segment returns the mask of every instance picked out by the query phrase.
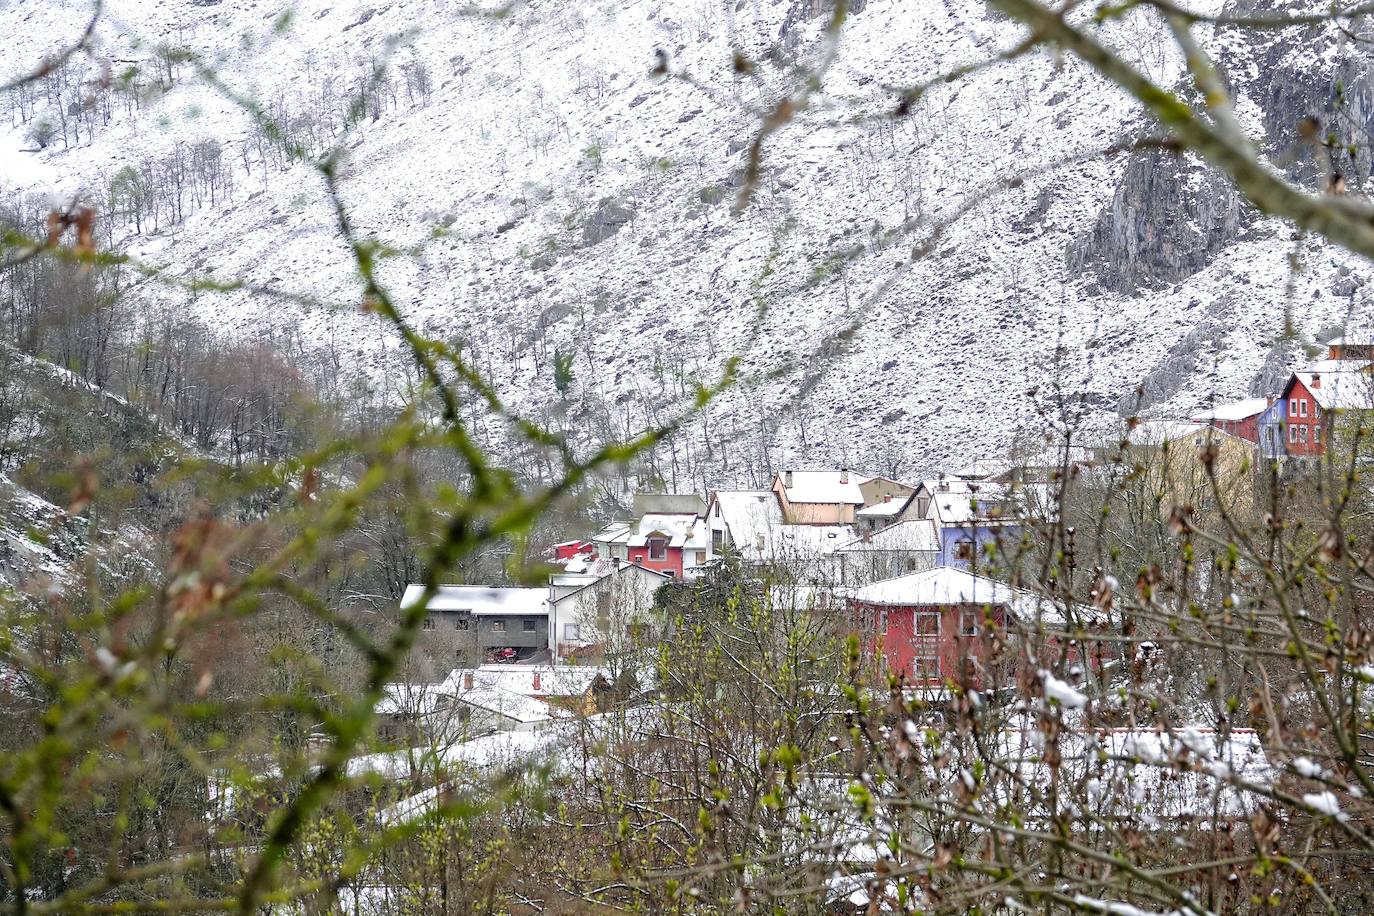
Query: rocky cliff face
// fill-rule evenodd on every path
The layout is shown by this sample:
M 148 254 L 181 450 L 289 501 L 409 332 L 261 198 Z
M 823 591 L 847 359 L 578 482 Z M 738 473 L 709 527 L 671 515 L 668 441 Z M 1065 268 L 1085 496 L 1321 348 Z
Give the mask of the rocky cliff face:
M 1172 283 L 1195 274 L 1211 261 L 1215 253 L 1240 234 L 1246 222 L 1241 197 L 1224 177 L 1193 158 L 1158 150 L 1131 155 L 1108 206 L 1098 215 L 1091 232 L 1071 242 L 1067 261 L 1072 271 L 1091 271 L 1099 288 L 1128 295 L 1140 288 Z
M 798 85 L 796 66 L 822 53 L 827 3 L 769 0 L 724 4 L 636 0 L 608 3 L 530 0 L 501 21 L 460 17 L 438 0 L 298 0 L 290 30 L 266 35 L 277 0 L 203 8 L 190 0 L 107 0 L 112 16 L 156 34 L 178 35 L 223 62 L 227 81 L 303 109 L 398 35 L 406 36 L 399 64 L 426 67 L 433 91 L 399 100 L 356 129 L 340 179 L 358 226 L 397 250 L 423 253 L 384 264 L 395 297 L 415 325 L 464 343 L 513 409 L 589 440 L 661 418 L 736 355 L 741 379 L 691 431 L 693 482 L 750 485 L 753 468 L 779 464 L 851 465 L 912 474 L 999 453 L 1040 414 L 1024 393 L 1054 376 L 1072 380 L 1105 429 L 1140 387 L 1149 412 L 1181 416 L 1210 400 L 1240 397 L 1303 354 L 1272 347 L 1287 322 L 1308 339 L 1323 325 L 1370 313 L 1368 265 L 1309 238 L 1297 252 L 1304 271 L 1292 274 L 1292 229 L 1247 208 L 1221 179 L 1196 162 L 1158 152 L 1056 165 L 1119 138 L 1153 133 L 1134 105 L 1079 62 L 1031 54 L 934 87 L 899 117 L 896 91 L 1015 45 L 1022 33 L 979 0 L 871 0 L 846 23 L 834 61 L 807 108 L 766 139 L 760 186 L 743 214 L 731 211 L 762 114 Z M 169 269 L 284 286 L 327 301 L 356 302 L 359 293 L 309 170 L 258 166 L 235 166 L 233 195 L 164 231 L 126 232 L 115 241 Z M 1267 35 L 1263 44 L 1209 38 L 1241 94 L 1240 117 L 1283 167 L 1315 169 L 1312 151 L 1296 147 L 1296 119 L 1314 108 L 1329 113 L 1341 141 L 1369 125 L 1371 91 L 1363 56 L 1322 31 L 1317 43 Z M 253 128 L 223 99 L 188 79 L 71 148 L 23 156 L 40 178 L 11 186 L 0 166 L 0 192 L 109 187 L 110 169 L 173 144 L 213 139 L 240 150 Z M 383 384 L 396 376 L 394 338 L 356 307 L 303 313 L 238 292 L 198 298 L 191 307 L 218 326 L 254 335 L 281 322 L 333 341 Z M 0 27 L 15 38 L 13 59 L 41 60 L 53 38 L 88 15 L 84 0 L 0 6 Z M 1131 49 L 1157 35 L 1142 9 L 1102 25 L 1103 40 Z M 150 310 L 187 308 L 179 294 L 146 283 L 137 293 Z M 551 353 L 573 354 L 573 384 L 565 396 L 555 394 Z M 1165 85 L 1181 85 L 1177 60 L 1159 58 L 1151 73 Z M 23 145 L 21 133 L 0 133 L 0 158 Z M 660 52 L 684 79 L 662 78 Z M 1348 170 L 1353 182 L 1367 172 L 1367 155 Z M 225 40 L 249 31 L 259 43 Z

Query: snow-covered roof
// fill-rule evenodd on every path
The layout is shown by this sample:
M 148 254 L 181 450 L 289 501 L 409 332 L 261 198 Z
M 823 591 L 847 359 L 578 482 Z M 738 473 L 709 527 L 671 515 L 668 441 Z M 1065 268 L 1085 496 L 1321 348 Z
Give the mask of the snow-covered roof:
M 760 559 L 755 554 L 762 551 L 775 527 L 782 524 L 782 515 L 780 507 L 774 494 L 766 490 L 744 490 L 740 491 L 717 491 L 713 497 L 713 502 L 738 552 L 747 558 Z
M 474 669 L 455 668 L 445 680 L 444 686 L 449 695 L 461 695 L 465 693 L 464 685 L 468 676 L 472 678 L 473 689 L 497 689 L 514 694 L 531 697 L 554 696 L 581 696 L 588 690 L 599 674 L 606 675 L 605 670 L 595 666 L 510 664 L 493 663 L 482 665 Z
M 1030 594 L 1004 583 L 954 567 L 938 567 L 931 569 L 869 584 L 853 590 L 849 595 L 853 600 L 874 605 L 953 605 L 974 604 L 1011 605 Z
M 547 589 L 540 587 L 493 587 L 470 585 L 443 585 L 430 601 L 428 607 L 432 611 L 468 611 L 474 615 L 517 615 L 534 616 L 547 614 Z M 408 585 L 401 600 L 401 608 L 409 608 L 419 601 L 426 588 L 421 585 Z
M 1140 421 L 1126 433 L 1126 438 L 1132 446 L 1157 446 L 1213 429 L 1205 423 L 1173 420 L 1153 419 Z
M 580 588 L 597 581 L 602 577 L 596 573 L 586 572 L 570 572 L 551 574 L 549 578 L 550 585 L 557 587 L 567 587 Z M 583 564 L 581 568 L 587 568 L 587 564 Z
M 591 537 L 592 541 L 599 543 L 626 543 L 630 538 L 632 531 L 632 523 L 622 521 L 609 523 Z
M 460 691 L 453 695 L 456 701 L 494 713 L 522 724 L 530 724 L 570 717 L 569 711 L 551 705 L 544 700 L 525 694 L 493 686 L 474 686 L 472 690 Z
M 384 686 L 383 695 L 375 707 L 375 714 L 380 715 L 393 715 L 402 714 L 423 716 L 433 714 L 441 698 L 448 695 L 444 684 L 392 683 Z
M 645 546 L 650 536 L 657 534 L 668 536 L 668 547 L 695 549 L 704 547 L 707 541 L 706 526 L 703 520 L 696 515 L 655 513 L 643 516 L 638 522 L 634 531 L 627 540 L 628 546 Z
M 1321 359 L 1310 362 L 1300 371 L 1317 373 L 1332 372 L 1344 372 L 1369 371 L 1374 367 L 1374 363 L 1367 360 L 1347 359 Z
M 851 472 L 838 471 L 783 471 L 778 473 L 789 503 L 849 504 L 863 506 L 864 500 L 860 487 L 860 481 L 868 479 Z M 790 474 L 791 485 L 787 483 Z
M 836 548 L 842 552 L 885 551 L 909 551 L 938 553 L 940 549 L 939 535 L 935 523 L 928 519 L 912 519 L 893 524 L 878 531 L 861 534 L 858 538 Z
M 1244 399 L 1216 406 L 1210 410 L 1199 413 L 1192 418 L 1196 423 L 1207 423 L 1213 421 L 1241 421 L 1258 415 L 1264 411 L 1270 402 L 1266 397 Z
M 1360 330 L 1343 330 L 1330 337 L 1326 338 L 1323 342 L 1331 346 L 1369 346 L 1374 345 L 1374 329 L 1362 329 Z
M 903 496 L 881 502 L 856 510 L 856 516 L 868 518 L 881 518 L 894 516 L 900 513 L 906 504 L 907 498 Z
M 880 581 L 851 590 L 848 594 L 851 601 L 880 606 L 925 606 L 985 605 L 1006 607 L 1020 622 L 1056 625 L 1065 619 L 1062 608 L 1046 596 L 958 568 L 944 566 Z M 1075 608 L 1081 619 L 1096 619 L 1100 616 L 1096 610 L 1085 606 Z
M 930 482 L 931 505 L 927 516 L 934 519 L 942 526 L 961 525 L 974 522 L 993 523 L 1012 521 L 1011 514 L 1006 511 L 1009 491 L 1006 485 L 948 479 Z
M 1324 410 L 1361 410 L 1374 409 L 1374 376 L 1363 372 L 1344 371 L 1327 373 L 1298 372 L 1294 374 Z

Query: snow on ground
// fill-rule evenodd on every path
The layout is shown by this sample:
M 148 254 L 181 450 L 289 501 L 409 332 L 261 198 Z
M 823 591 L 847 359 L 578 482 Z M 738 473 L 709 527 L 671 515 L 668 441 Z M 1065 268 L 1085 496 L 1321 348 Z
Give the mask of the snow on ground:
M 671 402 L 696 379 L 714 379 L 728 355 L 739 354 L 746 381 L 714 406 L 706 432 L 725 450 L 767 449 L 773 463 L 900 467 L 906 474 L 1004 451 L 1014 433 L 1034 420 L 1026 389 L 1062 372 L 1100 407 L 1092 422 L 1105 428 L 1118 401 L 1223 299 L 1238 302 L 1222 341 L 1159 412 L 1184 415 L 1214 398 L 1242 397 L 1283 320 L 1290 234 L 1263 221 L 1187 281 L 1127 296 L 1106 292 L 1066 267 L 1065 251 L 1108 204 L 1123 161 L 1095 159 L 1033 175 L 954 222 L 929 258 L 899 270 L 912 243 L 929 231 L 886 237 L 907 220 L 927 228 L 1006 175 L 1109 144 L 1139 123 L 1127 101 L 1075 62 L 1034 55 L 931 90 L 910 118 L 892 123 L 893 92 L 1015 41 L 1017 30 L 976 0 L 873 0 L 847 24 L 839 55 L 811 109 L 767 140 L 763 181 L 748 211 L 730 215 L 749 137 L 787 82 L 765 63 L 757 81 L 730 73 L 732 47 L 757 55 L 776 42 L 800 51 L 814 46 L 822 21 L 801 19 L 785 1 L 730 6 L 639 0 L 613 5 L 534 0 L 504 19 L 458 16 L 440 0 L 302 0 L 281 33 L 273 0 L 230 4 L 112 0 L 103 40 L 134 58 L 148 56 L 131 39 L 184 41 L 213 59 L 234 87 L 305 110 L 332 83 L 336 92 L 404 32 L 394 67 L 424 62 L 435 85 L 429 99 L 405 99 L 351 137 L 341 187 L 359 225 L 392 243 L 424 246 L 418 258 L 388 261 L 383 273 L 415 323 L 464 340 L 513 406 L 537 416 L 550 412 L 553 350 L 574 351 L 574 399 L 590 396 L 645 423 L 637 404 Z M 141 256 L 170 267 L 312 292 L 335 306 L 306 310 L 240 294 L 189 302 L 148 285 L 146 299 L 195 309 L 246 335 L 274 322 L 300 324 L 379 376 L 392 338 L 356 306 L 359 296 L 314 174 L 304 165 L 236 174 L 232 205 L 198 212 L 177 228 L 128 242 Z M 0 154 L 7 187 L 98 187 L 114 169 L 175 145 L 213 136 L 237 149 L 253 137 L 245 115 L 185 75 L 173 90 L 74 149 Z M 0 6 L 0 25 L 14 38 L 10 60 L 33 60 L 84 19 L 84 3 Z M 1343 317 L 1353 301 L 1330 293 L 1335 271 L 1355 261 L 1317 244 L 1293 284 L 1296 319 L 1308 333 Z M 1178 64 L 1130 18 L 1109 28 L 1151 73 L 1168 83 Z M 657 48 L 703 86 L 651 75 Z M 740 453 L 714 483 L 757 486 L 737 469 L 760 455 Z M 841 269 L 837 253 L 861 252 Z

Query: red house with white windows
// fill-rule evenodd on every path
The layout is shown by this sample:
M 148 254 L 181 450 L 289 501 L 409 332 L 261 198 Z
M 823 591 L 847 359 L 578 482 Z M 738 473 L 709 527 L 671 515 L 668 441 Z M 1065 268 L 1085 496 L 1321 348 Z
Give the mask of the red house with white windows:
M 697 576 L 711 558 L 711 540 L 704 517 L 693 509 L 688 511 L 648 512 L 634 521 L 611 523 L 591 538 L 598 557 L 626 562 L 677 578 Z
M 902 677 L 907 685 L 915 687 L 941 686 L 946 682 L 983 684 L 990 645 L 990 628 L 1005 628 L 1010 620 L 1030 622 L 1040 619 L 1051 625 L 1062 621 L 1062 613 L 1045 597 L 955 567 L 945 566 L 878 582 L 851 591 L 848 600 L 850 616 L 886 675 Z
M 1335 421 L 1339 413 L 1346 411 L 1366 411 L 1374 409 L 1374 376 L 1365 371 L 1308 371 L 1293 373 L 1282 393 L 1285 430 L 1284 435 L 1286 453 L 1293 458 L 1315 457 L 1324 454 Z

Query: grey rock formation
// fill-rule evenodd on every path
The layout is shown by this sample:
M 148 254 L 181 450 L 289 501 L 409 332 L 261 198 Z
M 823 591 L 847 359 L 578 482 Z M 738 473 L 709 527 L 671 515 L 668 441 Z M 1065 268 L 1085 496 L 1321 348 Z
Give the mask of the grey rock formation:
M 1197 162 L 1162 150 L 1135 154 L 1128 161 L 1109 206 L 1099 216 L 1091 232 L 1072 243 L 1067 254 L 1071 270 L 1093 270 L 1101 287 L 1126 294 L 1140 288 L 1175 282 L 1189 276 L 1206 266 L 1215 252 L 1237 236 L 1243 227 L 1243 207 L 1238 193 L 1221 175 Z
M 583 228 L 583 243 L 587 246 L 596 245 L 615 234 L 633 218 L 633 210 L 624 202 L 616 198 L 610 197 L 601 200 Z
M 1211 303 L 1193 329 L 1170 348 L 1168 352 L 1145 374 L 1136 389 L 1122 394 L 1117 406 L 1118 412 L 1125 417 L 1134 414 L 1170 399 L 1199 374 L 1207 374 L 1217 353 L 1224 349 L 1227 336 L 1233 328 L 1236 309 L 1235 297 L 1227 297 Z

